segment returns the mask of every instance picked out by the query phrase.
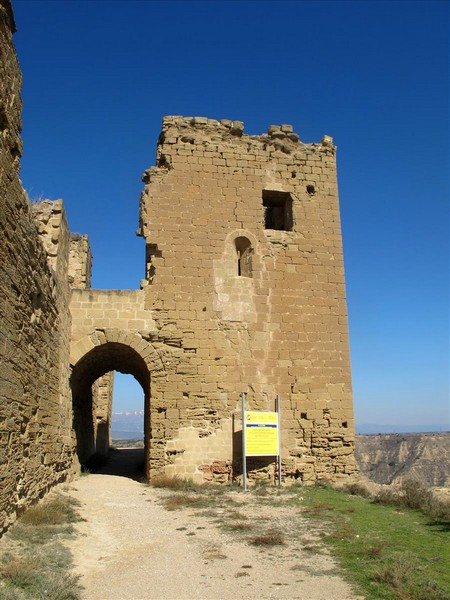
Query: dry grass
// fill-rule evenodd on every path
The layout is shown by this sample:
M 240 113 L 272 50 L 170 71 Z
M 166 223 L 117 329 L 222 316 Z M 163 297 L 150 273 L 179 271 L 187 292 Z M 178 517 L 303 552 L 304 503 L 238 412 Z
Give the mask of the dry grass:
M 227 531 L 231 531 L 242 532 L 250 531 L 253 527 L 252 523 L 251 523 L 247 521 L 238 520 L 236 521 L 230 521 L 223 523 L 222 524 L 223 529 Z
M 371 499 L 376 503 L 396 506 L 419 510 L 425 515 L 430 517 L 435 520 L 450 523 L 450 498 L 444 498 L 437 496 L 433 490 L 428 488 L 415 479 L 405 479 L 399 488 L 385 487 L 374 493 L 369 488 L 363 481 L 353 482 L 343 486 L 342 490 L 348 493 L 365 498 Z
M 2 557 L 0 565 L 0 580 L 9 582 L 16 587 L 23 588 L 29 586 L 35 578 L 36 572 L 36 568 L 40 568 L 39 559 L 28 554 L 24 556 L 18 556 L 12 553 L 9 553 Z
M 368 600 L 388 599 L 409 600 L 450 600 L 441 589 L 448 583 L 448 574 L 443 567 L 446 560 L 441 538 L 447 533 L 446 521 L 430 520 L 419 513 L 410 511 L 408 506 L 420 504 L 422 510 L 431 497 L 428 493 L 419 493 L 415 484 L 411 490 L 406 486 L 396 494 L 390 488 L 384 499 L 395 507 L 382 506 L 367 497 L 364 487 L 351 485 L 350 495 L 323 486 L 275 491 L 261 486 L 262 494 L 256 493 L 258 488 L 244 495 L 231 494 L 224 489 L 199 487 L 191 492 L 174 489 L 172 494 L 161 494 L 162 501 L 169 510 L 186 507 L 199 510 L 196 514 L 213 518 L 215 524 L 239 540 L 269 552 L 275 546 L 283 546 L 312 553 L 322 551 L 324 542 L 335 552 L 351 579 L 363 588 Z M 296 515 L 315 518 L 314 537 L 322 536 L 322 541 L 304 536 L 305 530 L 298 530 L 292 525 Z M 267 511 L 278 511 L 278 507 L 294 509 L 292 513 L 282 510 L 277 515 L 276 526 L 268 530 Z M 211 559 L 222 552 L 211 550 Z M 397 509 L 402 506 L 401 516 Z M 437 513 L 436 504 L 433 509 Z M 289 514 L 288 520 L 283 519 Z
M 186 493 L 181 493 L 168 496 L 162 499 L 162 503 L 165 508 L 170 511 L 183 509 L 186 508 L 193 508 L 197 509 L 210 507 L 214 504 L 214 500 L 209 495 L 197 494 L 194 495 Z
M 157 488 L 167 489 L 181 491 L 194 490 L 198 490 L 203 487 L 189 480 L 173 476 L 161 475 L 156 477 L 152 478 L 150 485 Z
M 77 578 L 68 573 L 71 561 L 70 555 L 58 540 L 63 536 L 67 536 L 72 530 L 72 523 L 78 519 L 73 501 L 65 496 L 55 495 L 51 498 L 29 509 L 8 533 L 9 542 L 9 551 L 0 555 L 0 600 L 79 600 L 79 588 Z
M 248 538 L 249 543 L 255 546 L 260 546 L 264 547 L 285 545 L 285 538 L 283 532 L 279 530 L 272 529 L 263 534 L 258 535 Z
M 20 520 L 21 524 L 30 526 L 49 525 L 58 525 L 72 523 L 79 520 L 76 510 L 77 503 L 72 499 L 59 495 L 55 495 L 52 499 L 38 504 L 32 507 L 24 514 Z
M 216 559 L 222 560 L 227 558 L 227 557 L 221 550 L 221 549 L 220 545 L 211 543 L 206 548 L 204 552 L 204 556 L 206 559 L 213 560 L 218 560 Z
M 343 567 L 352 579 L 364 588 L 367 600 L 378 600 L 382 598 L 393 600 L 450 600 L 449 587 L 450 580 L 447 567 L 449 558 L 448 533 L 448 522 L 429 519 L 429 515 L 410 510 L 408 505 L 416 507 L 420 504 L 422 512 L 426 499 L 433 497 L 414 483 L 411 490 L 406 486 L 394 494 L 392 489 L 386 488 L 390 506 L 380 506 L 383 502 L 375 503 L 369 499 L 345 495 L 336 490 L 315 488 L 304 492 L 306 506 L 319 504 L 320 510 L 303 512 L 308 515 L 313 515 L 318 519 L 334 525 L 335 529 L 330 535 L 325 535 L 324 540 L 339 558 Z M 323 510 L 323 504 L 333 503 L 333 510 Z
M 225 512 L 222 510 L 214 514 L 215 518 L 215 524 L 225 531 L 232 533 L 246 533 L 254 528 L 254 524 L 250 522 L 248 517 L 240 511 L 231 509 L 231 510 L 226 507 Z M 223 507 L 224 503 L 218 503 Z
M 400 556 L 396 560 L 392 560 L 379 566 L 373 573 L 373 579 L 379 582 L 386 583 L 397 590 L 403 588 L 410 578 L 415 566 L 408 557 Z
M 311 506 L 303 510 L 303 512 L 312 517 L 319 517 L 333 510 L 333 506 L 327 503 L 318 501 Z

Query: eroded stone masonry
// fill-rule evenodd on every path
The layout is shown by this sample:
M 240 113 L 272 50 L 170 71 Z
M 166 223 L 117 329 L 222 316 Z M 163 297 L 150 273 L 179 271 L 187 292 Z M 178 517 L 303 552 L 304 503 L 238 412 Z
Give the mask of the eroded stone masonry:
M 0 533 L 22 511 L 54 485 L 71 476 L 96 453 L 106 453 L 110 442 L 112 370 L 131 373 L 142 386 L 145 400 L 145 453 L 147 478 L 159 473 L 225 483 L 241 476 L 240 395 L 244 390 L 251 410 L 272 410 L 277 393 L 281 399 L 282 462 L 284 480 L 311 483 L 322 478 L 333 480 L 354 475 L 354 433 L 344 276 L 334 144 L 327 135 L 317 144 L 304 144 L 289 125 L 271 126 L 263 136 L 245 135 L 243 122 L 202 118 L 165 117 L 158 144 L 156 165 L 145 171 L 138 234 L 145 239 L 146 276 L 137 290 L 91 290 L 91 253 L 87 236 L 70 234 L 61 200 L 31 205 L 20 183 L 21 76 L 12 41 L 15 25 L 9 0 L 0 0 L 0 228 Z M 250 464 L 251 477 L 274 478 L 273 461 L 261 459 Z
M 46 203 L 35 207 L 30 204 L 19 179 L 19 161 L 21 154 L 21 101 L 20 97 L 21 75 L 11 38 L 15 27 L 10 3 L 2 0 L 0 4 L 0 533 L 32 502 L 38 499 L 52 486 L 65 479 L 73 467 L 75 438 L 72 426 L 69 353 L 71 319 L 69 309 L 69 286 L 67 280 L 69 235 L 62 202 Z
M 335 159 L 336 149 L 328 135 L 318 144 L 303 144 L 290 125 L 271 126 L 264 136 L 245 135 L 243 122 L 173 116 L 164 118 L 157 151 L 157 166 L 146 170 L 140 208 L 140 233 L 146 241 L 145 309 L 153 313 L 155 330 L 147 336 L 162 358 L 164 371 L 151 378 L 151 427 L 150 472 L 162 469 L 167 473 L 202 479 L 228 481 L 239 472 L 239 426 L 240 392 L 248 392 L 248 404 L 255 410 L 273 410 L 276 393 L 281 397 L 283 477 L 309 483 L 324 477 L 335 479 L 354 473 L 353 447 L 354 432 L 344 274 Z M 271 470 L 261 461 L 255 467 Z

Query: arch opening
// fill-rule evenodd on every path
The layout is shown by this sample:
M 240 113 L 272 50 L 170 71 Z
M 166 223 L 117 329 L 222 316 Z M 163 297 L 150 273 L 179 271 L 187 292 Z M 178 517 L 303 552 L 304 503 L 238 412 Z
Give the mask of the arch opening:
M 74 366 L 71 378 L 72 399 L 74 420 L 73 425 L 76 437 L 77 453 L 79 461 L 82 467 L 110 474 L 117 474 L 137 478 L 136 462 L 140 462 L 143 467 L 143 477 L 147 472 L 148 445 L 151 437 L 150 424 L 150 372 L 143 358 L 132 347 L 116 342 L 108 342 L 94 348 L 84 355 Z M 111 387 L 102 394 L 97 393 L 102 383 L 108 389 L 108 380 L 112 382 L 112 371 L 132 375 L 142 388 L 144 399 L 144 448 L 133 452 L 128 450 L 111 452 L 111 424 L 113 395 Z

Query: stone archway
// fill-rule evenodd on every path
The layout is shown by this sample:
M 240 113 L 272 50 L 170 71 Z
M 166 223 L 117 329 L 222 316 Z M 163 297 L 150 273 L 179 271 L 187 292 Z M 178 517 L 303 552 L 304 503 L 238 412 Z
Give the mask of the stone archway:
M 77 443 L 77 453 L 79 461 L 83 466 L 97 450 L 96 442 L 97 430 L 93 412 L 92 386 L 96 380 L 112 370 L 133 375 L 140 384 L 144 393 L 144 436 L 145 474 L 147 478 L 150 468 L 151 421 L 150 416 L 151 377 L 164 369 L 163 364 L 155 348 L 138 334 L 116 329 L 100 329 L 72 344 L 71 359 L 72 374 L 70 380 L 74 420 L 73 424 Z

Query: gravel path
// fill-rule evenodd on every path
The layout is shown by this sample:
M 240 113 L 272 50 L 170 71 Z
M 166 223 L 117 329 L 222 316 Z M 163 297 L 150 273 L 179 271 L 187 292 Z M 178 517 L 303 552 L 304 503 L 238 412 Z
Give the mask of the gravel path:
M 320 543 L 317 533 L 311 532 L 311 523 L 301 518 L 299 510 L 266 506 L 256 508 L 254 495 L 227 491 L 234 513 L 238 512 L 267 526 L 295 524 L 294 541 L 288 536 L 286 545 L 263 548 L 252 546 L 236 533 L 223 531 L 216 522 L 228 509 L 215 509 L 211 511 L 196 511 L 186 508 L 169 512 L 160 503 L 171 492 L 152 488 L 126 477 L 98 474 L 81 478 L 70 484 L 69 494 L 81 502 L 81 516 L 86 520 L 75 524 L 79 535 L 66 542 L 74 557 L 74 571 L 81 576 L 85 600 L 128 600 L 253 599 L 354 600 L 359 599 L 339 574 L 335 563 Z M 295 511 L 295 523 L 291 518 Z

